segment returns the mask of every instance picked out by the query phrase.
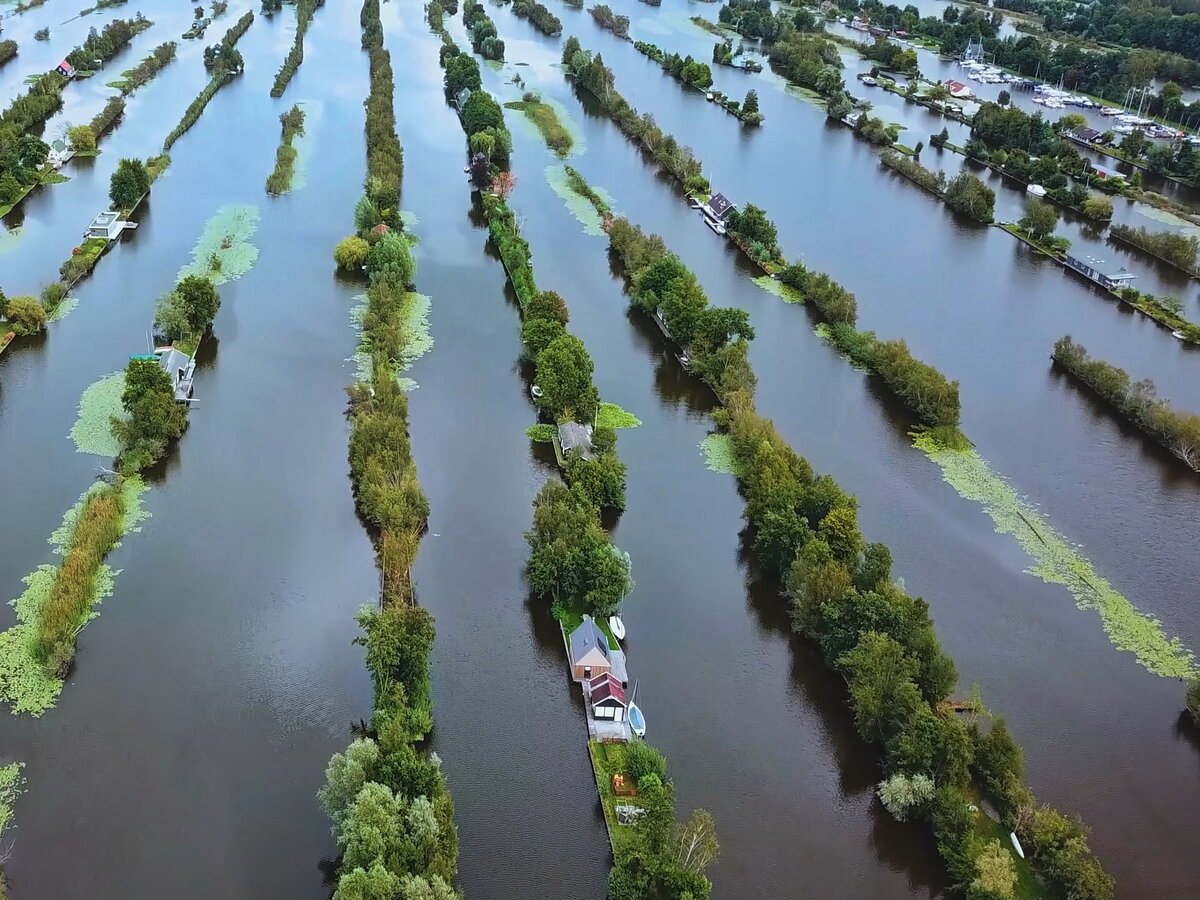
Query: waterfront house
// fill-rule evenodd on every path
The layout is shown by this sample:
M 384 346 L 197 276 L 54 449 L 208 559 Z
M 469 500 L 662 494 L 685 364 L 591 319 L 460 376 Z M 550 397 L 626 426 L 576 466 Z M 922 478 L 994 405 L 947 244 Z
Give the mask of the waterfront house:
M 1090 128 L 1086 126 L 1080 126 L 1070 130 L 1066 134 L 1067 137 L 1075 142 L 1085 146 L 1089 146 L 1103 142 L 1103 133 L 1095 129 Z
M 558 426 L 556 441 L 561 455 L 565 459 L 573 454 L 587 460 L 592 460 L 596 457 L 592 444 L 593 427 L 573 422 L 567 422 Z
M 461 118 L 464 107 L 472 92 L 470 88 L 463 87 L 453 98 L 453 102 Z
M 701 208 L 702 213 L 707 217 L 717 222 L 723 222 L 735 208 L 734 204 L 721 193 L 715 193 Z
M 610 673 L 613 667 L 612 652 L 609 647 L 607 638 L 591 616 L 585 615 L 581 624 L 570 633 L 568 641 L 573 677 L 576 681 L 586 682 L 598 676 Z
M 1078 258 L 1066 253 L 1062 262 L 1068 268 L 1082 275 L 1097 284 L 1109 290 L 1117 290 L 1127 286 L 1136 276 L 1122 267 L 1118 272 L 1110 274 L 1103 271 L 1099 267 L 1105 262 L 1091 257 Z
M 1089 163 L 1090 167 L 1094 170 L 1097 179 L 1125 181 L 1126 177 L 1123 173 L 1103 167 L 1094 163 Z
M 119 236 L 122 230 L 126 227 L 127 223 L 120 220 L 119 212 L 105 211 L 97 215 L 92 221 L 84 235 L 85 239 L 95 239 L 112 240 Z
M 589 683 L 589 692 L 588 701 L 592 715 L 595 719 L 621 722 L 625 721 L 628 704 L 622 684 L 610 673 L 594 677 Z
M 195 361 L 182 352 L 173 347 L 167 347 L 157 351 L 160 366 L 171 378 L 174 390 L 174 398 L 177 403 L 189 403 L 192 398 Z
M 76 70 L 74 66 L 64 59 L 54 70 L 59 74 L 69 79 L 73 79 L 76 75 Z
M 970 97 L 972 93 L 969 87 L 962 82 L 955 80 L 947 80 L 944 84 L 951 96 L 957 99 L 962 99 Z

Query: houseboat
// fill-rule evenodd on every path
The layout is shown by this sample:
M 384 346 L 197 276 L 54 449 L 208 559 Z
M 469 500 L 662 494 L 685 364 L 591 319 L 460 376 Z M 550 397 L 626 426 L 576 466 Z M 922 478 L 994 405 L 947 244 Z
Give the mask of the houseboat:
M 1114 274 L 1109 274 L 1101 270 L 1104 260 L 1100 260 L 1090 257 L 1079 258 L 1067 253 L 1061 261 L 1064 266 L 1112 292 L 1128 285 L 1137 276 L 1122 267 Z

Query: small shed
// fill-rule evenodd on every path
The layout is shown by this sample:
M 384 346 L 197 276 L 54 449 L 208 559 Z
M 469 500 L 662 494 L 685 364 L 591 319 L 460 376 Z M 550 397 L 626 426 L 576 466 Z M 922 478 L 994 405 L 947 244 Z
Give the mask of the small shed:
M 628 704 L 622 684 L 612 674 L 604 674 L 593 679 L 589 684 L 589 703 L 593 717 L 599 720 L 610 720 L 616 722 L 624 722 Z
M 112 240 L 119 236 L 127 224 L 120 220 L 119 212 L 105 211 L 98 214 L 91 222 L 85 234 L 85 239 L 97 239 Z
M 611 673 L 613 664 L 607 638 L 590 616 L 585 615 L 581 624 L 571 632 L 568 639 L 573 676 L 576 681 L 589 681 L 597 676 Z
M 1115 170 L 1108 169 L 1104 167 L 1093 163 L 1088 163 L 1095 172 L 1097 179 L 1124 181 L 1127 177 L 1122 173 Z
M 567 422 L 558 426 L 557 439 L 564 459 L 573 454 L 592 461 L 596 456 L 592 445 L 592 427 L 574 422 Z
M 173 347 L 167 347 L 158 352 L 159 366 L 171 377 L 174 390 L 174 398 L 177 403 L 188 403 L 192 398 L 195 360 Z
M 453 101 L 456 108 L 461 116 L 466 103 L 470 97 L 472 92 L 470 88 L 464 87 L 455 95 Z
M 74 66 L 66 60 L 63 60 L 56 66 L 55 71 L 59 74 L 69 79 L 73 79 L 77 74 Z

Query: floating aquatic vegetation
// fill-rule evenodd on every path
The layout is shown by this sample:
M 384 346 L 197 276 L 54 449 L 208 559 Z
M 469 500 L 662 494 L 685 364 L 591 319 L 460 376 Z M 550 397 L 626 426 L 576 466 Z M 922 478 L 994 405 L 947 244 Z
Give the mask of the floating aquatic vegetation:
M 540 423 L 529 427 L 525 430 L 525 434 L 532 440 L 536 442 L 548 443 L 552 442 L 558 431 L 553 424 Z
M 767 275 L 764 275 L 751 279 L 755 285 L 789 303 L 804 303 L 804 298 L 798 291 Z
M 293 163 L 293 174 L 289 192 L 300 190 L 307 186 L 307 170 L 314 146 L 314 136 L 322 117 L 323 105 L 312 101 L 304 101 L 296 104 L 304 112 L 304 124 L 300 132 L 293 137 L 292 146 L 297 153 Z
M 16 611 L 17 624 L 0 633 L 0 701 L 10 703 L 12 714 L 27 713 L 37 717 L 54 706 L 63 687 L 63 680 L 47 675 L 43 666 L 33 657 L 32 650 L 41 612 L 50 594 L 58 570 L 56 566 L 46 564 L 39 567 L 22 580 L 27 589 L 10 603 Z M 125 513 L 121 531 L 122 535 L 140 530 L 140 523 L 150 515 L 142 508 L 141 497 L 147 489 L 141 478 L 131 477 L 122 481 Z M 88 495 L 103 486 L 97 484 L 87 491 L 65 515 L 62 523 L 49 538 L 60 556 L 66 552 L 76 522 Z M 100 614 L 94 608 L 103 598 L 111 595 L 118 570 L 102 563 L 97 573 L 89 620 Z
M 411 229 L 420 224 L 420 219 L 415 212 L 408 210 L 400 210 L 399 217 L 405 229 Z
M 257 229 L 259 214 L 257 208 L 251 205 L 230 205 L 224 207 L 206 223 L 202 234 L 193 251 L 193 261 L 179 270 L 178 280 L 190 275 L 200 275 L 208 278 L 216 285 L 240 278 L 250 270 L 258 259 L 259 251 L 249 241 Z
M 1146 203 L 1134 203 L 1134 212 L 1146 218 L 1179 228 L 1186 236 L 1200 235 L 1200 227 L 1195 224 L 1176 215 L 1167 210 L 1157 208 Z
M 571 187 L 565 166 L 552 164 L 546 167 L 544 171 L 547 182 L 557 195 L 562 199 L 568 210 L 582 225 L 585 234 L 599 237 L 604 235 L 601 218 L 592 202 L 577 192 Z M 607 192 L 600 188 L 593 188 L 612 206 L 615 202 Z
M 1197 673 L 1193 653 L 1177 638 L 1167 638 L 1158 619 L 1141 612 L 1106 580 L 1099 575 L 1079 550 L 1051 528 L 1041 515 L 1012 488 L 976 451 L 947 449 L 925 434 L 916 436 L 914 443 L 942 468 L 943 477 L 962 497 L 981 503 L 994 522 L 998 533 L 1012 535 L 1036 563 L 1025 571 L 1049 583 L 1063 585 L 1069 590 L 1079 608 L 1096 611 L 1111 642 L 1119 649 L 1133 653 L 1141 665 L 1151 672 L 1164 677 L 1190 677 Z
M 79 304 L 79 299 L 75 297 L 67 297 L 62 300 L 47 317 L 47 322 L 57 322 L 63 319 L 77 308 Z
M 70 182 L 71 178 L 56 171 L 47 174 L 41 178 L 41 183 L 45 185 L 50 185 Z
M 5 253 L 15 249 L 22 239 L 24 234 L 24 229 L 20 226 L 0 231 L 0 253 Z
M 24 779 L 22 775 L 23 763 L 15 762 L 0 767 L 0 837 L 11 824 L 13 817 L 13 804 L 23 791 L 24 785 Z
M 637 417 L 615 404 L 604 402 L 600 404 L 596 420 L 596 426 L 617 429 L 638 427 L 642 423 Z
M 70 436 L 74 442 L 78 452 L 87 453 L 103 457 L 116 457 L 120 451 L 120 442 L 112 435 L 111 418 L 125 415 L 120 399 L 125 387 L 125 374 L 123 370 L 103 377 L 88 387 L 82 395 L 76 421 L 70 431 Z
M 429 313 L 432 301 L 427 295 L 411 292 L 405 295 L 400 315 L 400 325 L 405 338 L 405 345 L 399 359 L 394 361 L 398 384 L 406 391 L 414 390 L 418 385 L 413 379 L 399 376 L 410 368 L 412 364 L 432 348 L 433 342 L 429 324 Z M 350 360 L 355 364 L 357 381 L 369 381 L 371 377 L 371 354 L 363 330 L 363 318 L 370 304 L 366 294 L 355 297 L 356 302 L 349 312 L 351 326 L 359 336 L 360 342 Z
M 728 434 L 718 432 L 710 434 L 700 442 L 699 446 L 704 455 L 707 469 L 717 472 L 737 476 L 741 473 L 734 450 L 732 439 Z
M 784 92 L 793 96 L 803 101 L 824 112 L 826 108 L 826 101 L 823 96 L 812 90 L 787 82 L 784 86 Z

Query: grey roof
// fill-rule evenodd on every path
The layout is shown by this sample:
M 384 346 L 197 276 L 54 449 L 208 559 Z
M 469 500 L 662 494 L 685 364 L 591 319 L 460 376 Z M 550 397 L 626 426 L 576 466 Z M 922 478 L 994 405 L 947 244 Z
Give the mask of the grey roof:
M 574 422 L 559 424 L 558 431 L 559 442 L 564 455 L 573 452 L 577 453 L 584 458 L 589 460 L 595 458 L 592 449 L 592 427 Z
M 612 662 L 612 652 L 609 648 L 607 638 L 592 618 L 585 615 L 580 626 L 570 633 L 569 638 L 570 652 L 572 664 L 576 663 L 589 653 L 593 649 L 599 649 L 602 654 Z M 624 662 L 622 654 L 622 667 Z
M 1093 143 L 1102 137 L 1102 132 L 1085 126 L 1078 126 L 1070 132 L 1072 136 L 1081 141 L 1088 143 Z
M 627 684 L 629 680 L 627 672 L 625 655 L 622 650 L 609 650 L 611 664 L 611 674 L 619 681 L 623 684 Z
M 117 221 L 119 217 L 119 213 L 112 211 L 105 211 L 98 214 L 91 223 L 91 227 L 95 227 L 106 228 Z
M 171 347 L 163 351 L 159 358 L 160 367 L 171 377 L 175 390 L 175 401 L 184 402 L 191 396 L 194 367 L 194 361 L 181 351 Z

